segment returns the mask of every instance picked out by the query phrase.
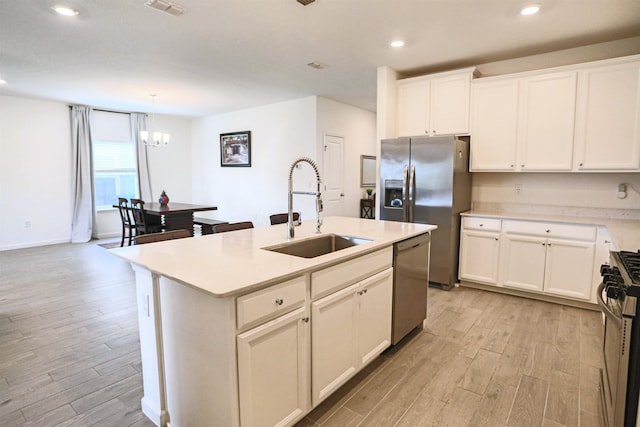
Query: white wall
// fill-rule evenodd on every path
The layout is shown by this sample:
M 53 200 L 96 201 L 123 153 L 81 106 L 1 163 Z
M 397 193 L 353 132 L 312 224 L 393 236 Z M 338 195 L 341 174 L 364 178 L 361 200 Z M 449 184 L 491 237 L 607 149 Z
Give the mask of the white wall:
M 364 197 L 364 191 L 360 186 L 360 155 L 376 155 L 376 117 L 374 113 L 324 98 L 317 97 L 317 136 L 320 148 L 325 134 L 337 135 L 344 137 L 344 181 L 343 216 L 359 217 L 359 200 Z M 321 157 L 317 160 L 322 161 Z
M 70 241 L 71 203 L 71 171 L 70 117 L 68 106 L 62 103 L 6 96 L 0 96 L 0 250 L 65 242 Z
M 359 201 L 363 193 L 359 185 L 360 154 L 375 155 L 375 114 L 361 109 L 323 98 L 313 96 L 305 98 L 194 120 L 192 131 L 193 143 L 192 159 L 193 179 L 193 199 L 195 203 L 210 203 L 218 206 L 218 211 L 202 213 L 198 215 L 234 222 L 251 220 L 255 226 L 269 225 L 269 214 L 287 211 L 287 191 L 290 166 L 298 157 L 309 157 L 317 162 L 322 172 L 322 144 L 325 133 L 344 137 L 344 183 L 345 193 L 343 214 L 347 216 L 359 216 Z M 251 130 L 251 167 L 220 167 L 219 133 Z M 309 166 L 303 163 L 300 169 L 295 169 L 293 175 L 295 190 L 315 191 L 315 176 Z M 295 195 L 294 200 L 294 210 L 301 212 L 303 219 L 315 219 L 314 197 Z
M 541 212 L 548 211 L 559 213 L 588 215 L 603 210 L 640 210 L 640 174 L 635 173 L 495 173 L 473 173 L 472 199 L 474 208 L 505 209 L 512 211 L 537 209 Z M 619 183 L 629 183 L 626 199 L 620 199 L 616 196 Z M 517 183 L 521 187 L 520 195 L 514 190 Z
M 64 103 L 20 97 L 0 96 L 0 250 L 10 249 L 66 242 L 70 241 L 71 205 L 71 139 L 69 106 Z M 173 201 L 188 201 L 192 200 L 191 185 L 191 136 L 190 119 L 171 116 L 155 116 L 154 123 L 157 127 L 172 134 L 172 142 L 167 148 L 149 149 L 149 164 L 154 198 L 165 188 Z M 119 236 L 122 230 L 117 210 L 99 211 L 96 227 L 99 237 Z M 27 220 L 31 227 L 24 227 Z
M 170 143 L 166 146 L 147 148 L 150 179 L 153 198 L 144 202 L 156 201 L 164 189 L 172 201 L 189 203 L 192 199 L 191 184 L 191 120 L 182 117 L 154 114 L 153 121 L 154 130 L 158 130 L 171 135 Z M 98 239 L 121 236 L 121 221 L 117 210 L 98 211 L 96 228 Z
M 212 203 L 218 207 L 218 211 L 198 214 L 231 222 L 252 221 L 255 226 L 269 225 L 269 214 L 287 211 L 288 170 L 294 160 L 303 156 L 317 159 L 316 124 L 316 97 L 309 97 L 195 120 L 192 126 L 192 143 L 193 203 Z M 220 167 L 219 134 L 237 131 L 251 131 L 251 167 Z M 312 219 L 315 215 L 314 201 L 312 197 L 296 196 L 293 209 L 301 211 L 304 219 Z M 305 165 L 294 172 L 294 181 L 297 189 L 305 190 L 314 179 L 309 166 Z

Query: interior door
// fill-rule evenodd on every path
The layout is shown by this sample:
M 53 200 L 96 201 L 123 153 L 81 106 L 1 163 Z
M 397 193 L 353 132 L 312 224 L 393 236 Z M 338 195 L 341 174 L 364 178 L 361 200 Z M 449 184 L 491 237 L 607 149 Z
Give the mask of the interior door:
M 324 207 L 323 216 L 342 215 L 343 211 L 344 188 L 343 187 L 343 152 L 344 138 L 339 136 L 326 134 L 324 135 L 323 168 L 323 173 L 322 177 L 323 183 L 323 195 L 322 195 Z

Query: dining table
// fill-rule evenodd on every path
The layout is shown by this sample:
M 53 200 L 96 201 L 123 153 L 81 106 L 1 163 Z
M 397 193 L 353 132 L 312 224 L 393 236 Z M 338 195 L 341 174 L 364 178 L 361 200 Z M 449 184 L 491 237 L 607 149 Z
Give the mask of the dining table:
M 159 223 L 165 231 L 185 229 L 189 231 L 193 237 L 194 234 L 194 212 L 218 210 L 216 206 L 208 205 L 200 205 L 187 203 L 173 202 L 163 205 L 157 202 L 144 203 L 144 212 L 148 223 L 156 224 Z

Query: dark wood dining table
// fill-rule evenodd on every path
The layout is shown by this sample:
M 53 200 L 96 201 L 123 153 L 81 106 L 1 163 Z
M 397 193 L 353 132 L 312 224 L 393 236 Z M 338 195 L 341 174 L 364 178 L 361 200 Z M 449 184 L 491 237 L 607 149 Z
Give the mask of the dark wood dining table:
M 155 217 L 156 222 L 159 219 L 164 230 L 168 231 L 173 230 L 185 229 L 190 231 L 192 236 L 194 232 L 194 212 L 218 210 L 216 206 L 206 205 L 198 205 L 185 203 L 171 202 L 164 206 L 156 202 L 144 204 L 145 214 L 149 217 Z
M 206 205 L 199 205 L 186 203 L 170 202 L 166 205 L 162 205 L 156 202 L 144 204 L 145 215 L 148 223 L 153 224 L 161 224 L 165 231 L 185 229 L 189 231 L 193 237 L 194 231 L 194 212 L 218 210 L 216 206 Z

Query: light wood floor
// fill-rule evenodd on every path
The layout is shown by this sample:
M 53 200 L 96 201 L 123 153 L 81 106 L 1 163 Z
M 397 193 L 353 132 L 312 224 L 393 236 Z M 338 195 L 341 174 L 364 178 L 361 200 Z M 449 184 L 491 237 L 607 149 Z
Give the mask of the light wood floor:
M 600 426 L 597 377 L 600 364 L 601 328 L 600 313 L 459 287 L 449 292 L 429 289 L 428 329 L 416 332 L 383 355 L 300 422 L 298 426 L 546 426 Z M 94 243 L 61 245 L 0 252 L 0 426 L 72 426 L 153 426 L 141 413 L 142 384 L 133 275 L 128 265 Z

